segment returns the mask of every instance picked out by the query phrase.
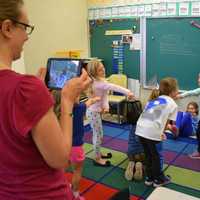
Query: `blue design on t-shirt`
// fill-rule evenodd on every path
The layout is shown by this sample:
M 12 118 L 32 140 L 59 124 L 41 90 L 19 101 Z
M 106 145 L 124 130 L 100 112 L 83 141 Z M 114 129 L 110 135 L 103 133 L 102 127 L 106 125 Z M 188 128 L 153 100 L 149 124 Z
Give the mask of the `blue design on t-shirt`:
M 153 100 L 148 103 L 145 109 L 145 111 L 146 111 L 153 108 L 157 106 L 164 105 L 168 104 L 167 103 L 166 99 L 160 97 L 158 98 Z

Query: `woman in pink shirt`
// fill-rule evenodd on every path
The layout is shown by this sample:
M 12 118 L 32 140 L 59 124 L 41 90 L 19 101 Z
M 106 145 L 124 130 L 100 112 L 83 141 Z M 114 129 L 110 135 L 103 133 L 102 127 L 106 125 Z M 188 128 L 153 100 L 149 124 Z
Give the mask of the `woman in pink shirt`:
M 24 43 L 28 40 L 34 28 L 29 23 L 28 16 L 23 4 L 23 0 L 0 0 L 0 94 L 0 166 L 0 200 L 42 200 L 46 199 L 51 200 L 72 200 L 73 198 L 69 184 L 66 179 L 64 172 L 64 168 L 68 166 L 70 153 L 72 144 L 72 111 L 74 103 L 81 92 L 87 87 L 90 82 L 87 72 L 83 70 L 82 75 L 78 78 L 70 80 L 64 87 L 61 92 L 61 111 L 60 124 L 53 111 L 54 102 L 52 97 L 47 88 L 41 80 L 35 76 L 19 74 L 12 70 L 12 62 L 20 58 Z
M 93 140 L 92 138 L 95 157 L 94 164 L 100 166 L 110 166 L 110 161 L 104 159 L 107 158 L 111 158 L 113 154 L 109 153 L 106 155 L 102 155 L 101 150 L 101 145 L 103 138 L 103 132 L 101 114 L 109 111 L 108 95 L 107 94 L 109 90 L 119 92 L 126 95 L 130 98 L 134 97 L 132 92 L 129 90 L 120 86 L 114 84 L 108 83 L 105 79 L 105 70 L 104 66 L 101 62 L 97 60 L 92 60 L 94 61 L 89 62 L 87 66 L 87 69 L 89 74 L 93 79 L 93 83 L 90 89 L 90 95 L 100 97 L 100 101 L 99 101 L 92 105 L 87 109 L 87 116 L 90 122 L 91 127 L 93 132 Z

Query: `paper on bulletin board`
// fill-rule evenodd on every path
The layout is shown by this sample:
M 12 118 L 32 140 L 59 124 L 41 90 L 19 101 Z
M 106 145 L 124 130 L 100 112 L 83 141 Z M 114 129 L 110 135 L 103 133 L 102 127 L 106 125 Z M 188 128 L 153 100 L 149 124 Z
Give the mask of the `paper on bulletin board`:
M 130 50 L 140 50 L 141 48 L 141 34 L 137 33 L 136 34 L 132 34 L 132 41 L 130 43 Z
M 145 5 L 145 16 L 148 16 L 146 17 L 151 16 L 152 9 L 152 5 Z
M 142 6 L 138 6 L 138 16 L 144 16 L 145 10 L 145 9 L 144 5 L 140 5 Z
M 152 16 L 155 17 L 159 16 L 159 6 L 161 5 L 157 4 L 153 4 L 152 7 Z
M 130 13 L 131 11 L 131 16 L 138 16 L 138 7 L 136 6 L 131 6 L 131 10 Z
M 189 3 L 187 2 L 183 3 L 180 3 L 179 6 L 179 16 L 185 16 L 189 15 Z
M 191 13 L 192 16 L 200 16 L 200 2 L 192 2 Z
M 167 16 L 175 16 L 177 12 L 176 3 L 168 3 L 167 6 Z
M 161 3 L 160 6 L 160 16 L 166 16 L 167 11 L 167 7 L 166 3 Z

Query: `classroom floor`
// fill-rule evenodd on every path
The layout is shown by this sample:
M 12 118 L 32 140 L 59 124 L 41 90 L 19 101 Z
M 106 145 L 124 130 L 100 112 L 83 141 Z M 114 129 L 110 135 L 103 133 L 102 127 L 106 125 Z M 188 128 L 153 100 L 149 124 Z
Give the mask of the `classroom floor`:
M 103 151 L 108 152 L 112 152 L 113 156 L 111 160 L 112 164 L 110 167 L 102 167 L 94 166 L 92 162 L 93 151 L 91 143 L 92 139 L 92 135 L 90 129 L 86 128 L 84 149 L 86 153 L 86 158 L 84 166 L 83 175 L 81 182 L 81 191 L 86 200 L 107 200 L 116 192 L 128 186 L 131 194 L 131 200 L 144 200 L 149 196 L 154 189 L 153 187 L 148 187 L 144 185 L 144 181 L 139 182 L 133 181 L 128 181 L 124 178 L 124 174 L 128 161 L 126 154 L 128 143 L 128 138 L 130 127 L 129 125 L 117 125 L 108 123 L 104 123 L 104 134 Z M 196 148 L 196 143 L 195 139 L 187 138 L 180 138 L 176 140 L 172 139 L 165 140 L 164 144 L 165 174 L 169 174 L 172 178 L 172 182 L 165 187 L 194 196 L 200 198 L 200 160 L 195 160 L 191 159 L 186 155 L 193 152 Z M 69 180 L 71 179 L 71 173 L 69 170 L 65 172 Z

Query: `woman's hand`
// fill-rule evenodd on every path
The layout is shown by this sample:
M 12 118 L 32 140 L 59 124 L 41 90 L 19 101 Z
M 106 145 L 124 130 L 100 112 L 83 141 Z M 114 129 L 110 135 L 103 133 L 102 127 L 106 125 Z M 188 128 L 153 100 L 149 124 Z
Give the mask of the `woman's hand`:
M 73 103 L 74 103 L 81 92 L 88 88 L 88 87 L 91 82 L 91 80 L 88 75 L 84 68 L 81 75 L 82 76 L 74 78 L 68 81 L 64 86 L 61 92 L 61 97 L 64 101 L 65 99 Z
M 46 73 L 47 71 L 46 67 L 40 67 L 36 75 L 36 76 L 44 82 L 45 80 Z

